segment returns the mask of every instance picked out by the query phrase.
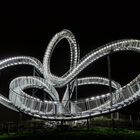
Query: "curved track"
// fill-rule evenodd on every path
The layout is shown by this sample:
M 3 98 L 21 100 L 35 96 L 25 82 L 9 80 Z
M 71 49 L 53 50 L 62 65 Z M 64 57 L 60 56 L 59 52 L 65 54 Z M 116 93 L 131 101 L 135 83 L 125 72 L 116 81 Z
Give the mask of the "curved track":
M 77 79 L 77 75 L 92 63 L 104 56 L 105 56 L 113 52 L 124 51 L 133 51 L 140 52 L 140 41 L 131 39 L 127 40 L 121 40 L 110 43 L 100 47 L 94 50 L 89 53 L 84 57 L 80 60 L 80 50 L 76 42 L 74 35 L 68 30 L 62 30 L 53 37 L 48 46 L 45 53 L 43 60 L 43 64 L 38 60 L 36 58 L 23 56 L 18 57 L 14 57 L 0 61 L 0 70 L 11 66 L 18 65 L 31 65 L 40 72 L 43 76 L 43 78 L 35 76 L 26 76 L 18 77 L 12 80 L 9 87 L 9 99 L 0 94 L 0 103 L 13 110 L 18 111 L 20 110 L 27 114 L 44 119 L 57 120 L 65 120 L 80 119 L 112 112 L 122 108 L 134 102 L 139 99 L 140 95 L 140 74 L 133 80 L 122 88 L 120 84 L 112 80 L 111 85 L 115 89 L 112 94 L 108 93 L 98 96 L 94 96 L 84 99 L 72 100 L 72 96 L 75 92 L 77 86 L 92 84 L 97 84 L 109 86 L 109 81 L 107 78 L 99 77 L 86 77 Z M 65 37 L 68 41 L 70 46 L 70 53 L 71 57 L 70 62 L 70 68 L 63 76 L 59 77 L 51 73 L 50 64 L 51 56 L 58 42 Z M 27 94 L 25 90 L 29 88 L 36 88 L 44 90 L 51 97 L 51 101 L 39 99 Z M 56 88 L 64 87 L 66 85 L 66 90 L 61 101 Z

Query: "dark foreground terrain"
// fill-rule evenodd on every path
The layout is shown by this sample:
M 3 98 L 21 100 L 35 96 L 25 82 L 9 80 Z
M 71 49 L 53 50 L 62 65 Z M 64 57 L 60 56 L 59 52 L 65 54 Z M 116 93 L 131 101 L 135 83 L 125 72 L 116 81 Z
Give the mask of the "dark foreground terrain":
M 17 133 L 4 134 L 0 135 L 0 139 L 7 139 L 26 140 L 32 140 L 30 139 L 39 140 L 61 140 L 59 139 L 64 140 L 92 140 L 90 139 L 99 140 L 105 139 L 108 140 L 140 140 L 140 131 L 124 129 L 114 129 L 114 130 L 110 128 L 96 128 L 94 129 L 79 129 L 73 130 L 75 129 L 67 130 L 57 129 L 53 130 L 49 130 L 45 132 L 29 133 L 21 133 L 15 134 Z

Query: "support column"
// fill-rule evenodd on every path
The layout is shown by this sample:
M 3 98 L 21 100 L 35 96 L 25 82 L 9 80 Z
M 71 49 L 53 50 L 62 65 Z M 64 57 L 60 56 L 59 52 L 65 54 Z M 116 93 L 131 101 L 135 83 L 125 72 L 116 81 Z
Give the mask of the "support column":
M 119 113 L 118 111 L 116 114 L 117 115 L 116 118 L 118 121 L 120 119 L 119 116 L 120 118 Z
M 110 106 L 112 106 L 112 86 L 111 79 L 112 81 L 111 76 L 111 68 L 110 55 L 108 53 L 107 58 L 108 67 L 108 71 L 109 85 L 109 91 L 111 99 L 110 102 Z
M 108 53 L 107 58 L 108 68 L 108 72 L 109 84 L 109 86 L 110 100 L 110 106 L 111 108 L 113 103 L 112 100 L 112 84 L 111 79 L 112 81 L 111 76 L 111 65 L 110 56 Z M 115 124 L 114 117 L 113 115 L 115 114 L 111 113 L 112 126 L 113 130 L 115 128 Z M 110 52 L 110 54 L 111 54 L 111 53 Z
M 70 84 L 68 82 L 68 113 L 71 113 L 71 109 L 70 100 L 71 89 L 70 88 Z
M 76 80 L 76 81 L 75 94 L 75 98 L 77 102 L 78 96 L 78 92 L 77 91 L 78 85 L 78 81 L 77 76 L 75 80 Z

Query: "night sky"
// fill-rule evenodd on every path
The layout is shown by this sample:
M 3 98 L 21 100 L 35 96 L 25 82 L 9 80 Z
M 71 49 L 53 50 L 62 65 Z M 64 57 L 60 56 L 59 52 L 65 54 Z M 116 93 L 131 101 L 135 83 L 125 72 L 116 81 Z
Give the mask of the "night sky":
M 15 8 L 11 6 L 7 6 L 1 10 L 0 24 L 1 22 L 0 31 L 0 59 L 7 58 L 13 56 L 21 56 L 23 55 L 36 57 L 42 62 L 45 51 L 48 43 L 55 33 L 60 31 L 63 29 L 68 29 L 72 31 L 75 36 L 78 43 L 80 47 L 81 58 L 86 54 L 96 48 L 104 44 L 115 40 L 132 38 L 133 39 L 140 39 L 140 24 L 138 15 L 137 8 L 132 12 L 131 6 L 129 7 L 115 3 L 111 6 L 107 6 L 102 3 L 97 4 L 93 3 L 84 4 L 71 5 L 68 3 L 63 3 L 66 5 L 54 5 L 49 3 L 43 6 L 37 7 L 37 2 L 35 7 L 34 5 L 27 5 L 22 7 L 21 5 Z M 119 82 L 121 85 L 125 85 L 133 79 L 138 75 L 140 71 L 139 62 L 140 58 L 140 54 L 132 52 L 119 52 L 110 56 L 111 60 L 112 75 L 112 79 Z M 52 55 L 51 68 L 52 72 L 58 75 L 64 74 L 69 68 L 69 49 L 67 41 L 62 39 L 54 51 Z M 8 96 L 8 90 L 9 82 L 14 78 L 21 75 L 32 75 L 32 68 L 23 66 L 15 66 L 1 71 L 0 76 L 1 76 L 0 83 L 0 92 L 6 96 Z M 107 59 L 108 58 L 104 57 L 99 60 L 88 67 L 81 73 L 80 73 L 78 77 L 89 76 L 102 76 L 107 77 Z M 104 87 L 90 86 L 79 88 L 79 92 L 78 97 L 81 98 L 85 97 L 85 91 L 87 96 L 91 96 L 95 91 L 95 94 L 103 93 L 103 90 L 107 91 L 108 89 Z M 13 112 L 6 109 L 0 109 L 4 111 L 0 119 L 4 118 L 9 112 Z M 119 5 L 120 7 L 116 6 Z

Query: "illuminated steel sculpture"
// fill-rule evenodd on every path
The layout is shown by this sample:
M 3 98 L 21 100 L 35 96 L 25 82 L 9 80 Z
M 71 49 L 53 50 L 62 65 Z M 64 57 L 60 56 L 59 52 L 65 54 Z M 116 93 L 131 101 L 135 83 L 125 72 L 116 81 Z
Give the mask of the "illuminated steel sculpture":
M 120 86 L 120 84 L 112 80 L 111 85 L 115 90 L 114 92 L 98 96 L 94 96 L 84 99 L 79 99 L 71 100 L 72 96 L 74 93 L 77 86 L 92 84 L 97 84 L 109 86 L 109 79 L 101 77 L 91 77 L 77 78 L 77 75 L 88 66 L 92 63 L 104 56 L 108 55 L 112 52 L 125 51 L 133 51 L 140 52 L 140 40 L 120 40 L 100 47 L 92 51 L 85 56 L 80 60 L 80 51 L 77 45 L 74 35 L 68 30 L 62 30 L 53 37 L 48 46 L 44 55 L 43 64 L 38 60 L 36 58 L 24 56 L 14 57 L 0 61 L 0 70 L 11 66 L 18 65 L 30 65 L 32 66 L 43 75 L 43 78 L 36 76 L 25 76 L 19 77 L 11 81 L 9 88 L 9 99 L 0 94 L 0 103 L 7 107 L 16 111 L 21 111 L 32 116 L 44 119 L 55 120 L 65 120 L 80 119 L 93 116 L 101 115 L 115 111 L 124 107 L 136 101 L 140 98 L 140 74 L 132 81 L 123 87 Z M 66 38 L 69 42 L 71 58 L 70 61 L 70 69 L 63 76 L 59 77 L 51 73 L 50 67 L 50 63 L 51 55 L 57 44 L 62 38 Z M 29 88 L 36 88 L 44 90 L 51 98 L 51 100 L 43 100 L 34 97 L 26 93 L 25 90 Z M 56 89 L 58 87 L 63 87 L 66 86 L 66 89 L 63 97 L 61 101 L 58 93 Z

